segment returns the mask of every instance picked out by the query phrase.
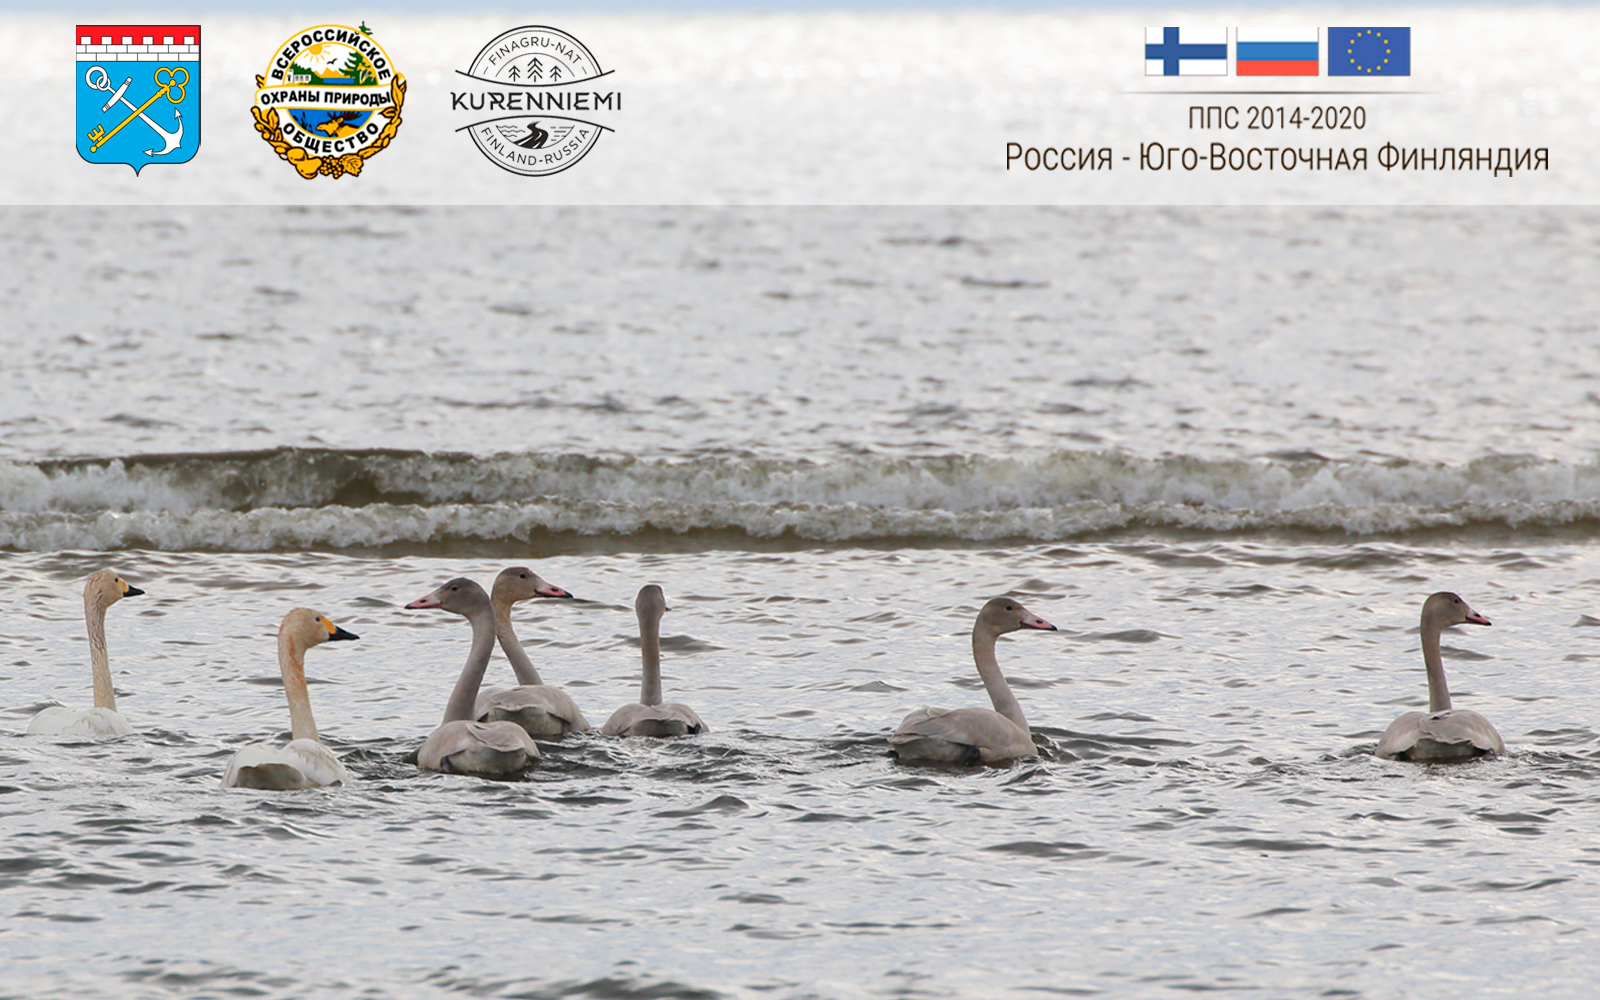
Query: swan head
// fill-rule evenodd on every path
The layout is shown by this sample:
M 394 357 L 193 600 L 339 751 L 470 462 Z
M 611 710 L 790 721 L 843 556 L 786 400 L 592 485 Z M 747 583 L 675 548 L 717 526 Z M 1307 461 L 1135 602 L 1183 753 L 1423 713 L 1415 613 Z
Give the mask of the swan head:
M 296 648 L 303 650 L 326 641 L 342 641 L 357 640 L 358 636 L 335 625 L 327 616 L 308 608 L 296 608 L 286 614 L 280 626 L 279 636 L 290 640 Z
M 469 618 L 485 610 L 492 614 L 492 605 L 488 594 L 476 583 L 466 577 L 458 577 L 447 582 L 434 591 L 405 605 L 406 609 L 440 608 Z
M 1030 612 L 1017 601 L 1004 597 L 997 597 L 987 602 L 978 615 L 977 626 L 996 636 L 1021 629 L 1044 630 L 1056 630 L 1055 626 L 1044 619 Z
M 558 598 L 573 599 L 573 594 L 544 580 L 529 568 L 520 566 L 504 569 L 498 574 L 492 586 L 492 597 L 495 604 L 509 604 L 535 598 Z
M 658 623 L 665 612 L 669 610 L 661 586 L 650 584 L 641 588 L 637 595 L 635 604 L 637 616 L 642 624 L 648 621 Z
M 92 602 L 102 607 L 107 607 L 124 597 L 143 595 L 143 591 L 130 585 L 114 571 L 107 569 L 92 574 L 85 583 L 84 595 L 87 602 Z
M 1424 603 L 1421 616 L 1424 627 L 1431 623 L 1436 627 L 1441 628 L 1459 624 L 1474 624 L 1488 626 L 1492 623 L 1488 618 L 1472 609 L 1467 603 L 1455 593 L 1447 592 L 1439 592 L 1430 596 Z

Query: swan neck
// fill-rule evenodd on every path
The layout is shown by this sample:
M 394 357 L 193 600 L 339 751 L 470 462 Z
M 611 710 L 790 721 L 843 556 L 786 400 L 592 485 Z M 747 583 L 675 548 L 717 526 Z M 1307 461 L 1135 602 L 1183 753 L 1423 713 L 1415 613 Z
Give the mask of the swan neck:
M 973 656 L 979 675 L 990 698 L 995 711 L 1009 719 L 1031 735 L 1031 731 L 1019 704 L 999 667 L 996 656 L 996 636 L 980 626 L 974 628 L 972 639 Z
M 1441 627 L 1431 622 L 1423 621 L 1421 631 L 1421 643 L 1426 669 L 1429 693 L 1429 713 L 1451 710 L 1452 704 L 1442 662 L 1440 639 Z
M 105 624 L 106 605 L 96 597 L 86 593 L 84 597 L 86 627 L 88 635 L 93 681 L 93 707 L 116 711 L 115 698 L 106 645 Z
M 292 636 L 283 631 L 279 634 L 279 660 L 283 686 L 288 702 L 291 724 L 291 739 L 301 739 L 318 740 L 318 732 L 313 718 L 303 664 L 304 650 L 297 645 Z
M 640 695 L 640 703 L 647 706 L 661 705 L 662 701 L 662 692 L 660 672 L 660 624 L 659 619 L 640 618 L 640 631 L 642 662 L 642 675 Z
M 495 602 L 495 636 L 504 654 L 510 663 L 520 685 L 541 685 L 542 681 L 515 632 L 510 618 L 511 604 Z
M 473 630 L 472 645 L 466 662 L 454 688 L 444 715 L 443 722 L 460 721 L 471 721 L 474 717 L 474 704 L 495 643 L 495 616 L 491 607 L 484 605 L 468 616 Z

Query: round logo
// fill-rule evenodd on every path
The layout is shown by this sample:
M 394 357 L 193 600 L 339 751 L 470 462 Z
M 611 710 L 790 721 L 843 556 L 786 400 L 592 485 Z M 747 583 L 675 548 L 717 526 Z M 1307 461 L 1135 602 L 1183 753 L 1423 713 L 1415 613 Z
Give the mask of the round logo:
M 477 120 L 456 130 L 468 132 L 481 153 L 501 168 L 526 177 L 555 174 L 576 164 L 594 148 L 603 133 L 613 130 L 590 119 L 594 114 L 621 110 L 621 94 L 602 87 L 608 74 L 586 46 L 567 32 L 545 26 L 523 26 L 506 31 L 484 46 L 464 73 L 477 87 L 452 93 L 452 111 L 472 112 Z
M 278 47 L 265 73 L 256 77 L 257 88 L 253 110 L 257 132 L 303 177 L 359 175 L 366 160 L 385 149 L 398 131 L 406 87 L 405 78 L 394 70 L 391 60 L 364 24 L 357 28 L 340 25 L 321 25 L 300 31 Z

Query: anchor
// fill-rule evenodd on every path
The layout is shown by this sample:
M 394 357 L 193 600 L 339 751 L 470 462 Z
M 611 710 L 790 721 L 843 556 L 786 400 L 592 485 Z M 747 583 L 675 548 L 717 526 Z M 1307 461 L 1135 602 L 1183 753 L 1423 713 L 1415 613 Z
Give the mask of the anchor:
M 165 147 L 159 151 L 146 150 L 145 155 L 154 157 L 168 154 L 181 145 L 184 128 L 180 109 L 173 109 L 178 126 L 175 132 L 166 131 L 145 113 L 146 109 L 158 99 L 165 96 L 172 104 L 178 104 L 184 99 L 189 76 L 186 69 L 179 67 L 175 72 L 165 67 L 158 68 L 154 77 L 158 90 L 143 105 L 136 107 L 124 97 L 132 78 L 126 79 L 113 93 L 106 69 L 96 64 L 86 72 L 85 82 L 91 88 L 112 94 L 100 111 L 106 112 L 119 101 L 132 110 L 131 114 L 108 133 L 100 125 L 87 135 L 94 141 L 89 151 L 95 152 L 135 118 L 141 119 L 164 139 Z M 162 82 L 162 74 L 166 74 L 166 82 Z M 181 80 L 176 79 L 176 74 L 181 74 Z

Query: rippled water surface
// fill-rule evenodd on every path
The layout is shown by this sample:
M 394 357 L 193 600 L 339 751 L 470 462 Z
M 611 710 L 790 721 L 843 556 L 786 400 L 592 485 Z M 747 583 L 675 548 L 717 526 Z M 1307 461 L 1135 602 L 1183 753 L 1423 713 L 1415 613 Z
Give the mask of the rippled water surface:
M 0 997 L 518 997 L 1589 996 L 1600 971 L 1595 660 L 1600 657 L 1597 351 L 1590 300 L 1600 226 L 1575 212 L 1360 212 L 650 211 L 10 211 L 0 246 L 0 623 Z M 598 722 L 637 693 L 636 589 L 663 585 L 665 687 L 712 726 L 702 738 L 644 744 L 584 735 L 543 746 L 544 762 L 520 783 L 420 774 L 407 759 L 436 724 L 468 643 L 460 618 L 401 607 L 450 576 L 490 577 L 524 562 L 580 599 L 520 605 L 515 620 L 535 662 Z M 967 639 L 978 605 L 1005 592 L 1061 628 L 1002 638 L 998 654 L 1045 751 L 1040 760 L 982 769 L 909 768 L 886 757 L 886 734 L 915 706 L 984 703 Z M 285 610 L 311 605 L 362 637 L 307 655 L 319 728 L 359 780 L 347 789 L 268 794 L 217 787 L 234 748 L 287 735 L 272 636 Z M 1380 762 L 1370 751 L 1390 719 L 1427 701 L 1415 623 L 1422 598 L 1456 589 L 1495 623 L 1444 636 L 1455 703 L 1487 714 L 1511 747 L 1505 757 L 1449 767 Z M 108 564 L 147 592 L 110 609 L 107 632 L 120 709 L 139 732 L 115 743 L 65 743 L 21 734 L 39 707 L 90 701 L 81 581 Z

